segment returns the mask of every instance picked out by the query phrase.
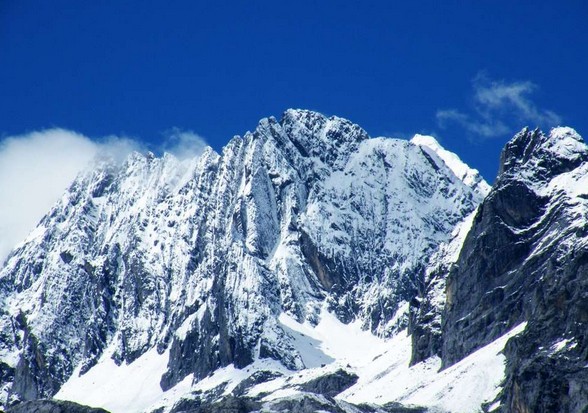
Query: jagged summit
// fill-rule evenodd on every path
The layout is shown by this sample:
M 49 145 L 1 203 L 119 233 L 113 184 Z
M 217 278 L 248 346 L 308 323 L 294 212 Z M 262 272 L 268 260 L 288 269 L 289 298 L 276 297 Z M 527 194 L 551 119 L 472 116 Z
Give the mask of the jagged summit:
M 516 173 L 523 168 L 536 169 L 536 174 L 557 174 L 571 170 L 588 159 L 588 148 L 582 138 L 574 129 L 567 127 L 558 127 L 553 129 L 547 134 L 538 129 L 532 130 L 525 128 L 506 144 L 501 155 L 499 176 L 505 173 Z
M 319 160 L 328 167 L 341 168 L 346 161 L 346 155 L 356 151 L 360 142 L 369 138 L 368 134 L 359 126 L 345 119 L 334 116 L 327 117 L 317 112 L 298 109 L 288 109 L 284 113 L 279 123 L 283 132 L 298 150 L 302 156 L 311 158 L 315 161 Z M 262 120 L 260 124 L 262 127 L 272 120 Z
M 279 122 L 282 127 L 287 131 L 292 131 L 297 130 L 302 133 L 291 133 L 296 141 L 303 137 L 313 137 L 321 141 L 325 144 L 358 142 L 369 138 L 368 134 L 359 126 L 348 120 L 340 117 L 334 116 L 328 117 L 318 112 L 304 109 L 287 109 L 283 114 Z M 329 136 L 329 132 L 333 134 Z

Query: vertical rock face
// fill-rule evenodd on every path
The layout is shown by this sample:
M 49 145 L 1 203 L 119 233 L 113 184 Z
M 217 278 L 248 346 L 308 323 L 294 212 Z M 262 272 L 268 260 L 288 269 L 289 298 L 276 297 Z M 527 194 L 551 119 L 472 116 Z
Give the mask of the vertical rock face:
M 442 318 L 446 302 L 446 279 L 448 275 L 458 258 L 465 239 L 471 227 L 476 211 L 474 211 L 462 222 L 456 226 L 449 241 L 441 244 L 429 260 L 424 273 L 424 281 L 422 290 L 410 301 L 408 330 L 411 337 L 412 345 L 411 366 L 434 356 L 440 356 L 443 344 L 443 337 Z
M 585 367 L 588 360 L 588 312 L 587 308 L 588 272 L 588 149 L 579 135 L 570 128 L 556 128 L 546 135 L 539 131 L 523 130 L 510 141 L 502 152 L 500 174 L 491 192 L 480 206 L 457 260 L 447 279 L 442 345 L 443 365 L 449 366 L 523 321 L 528 321 L 526 331 L 510 340 L 505 351 L 507 358 L 507 376 L 502 398 L 503 411 L 516 412 L 545 411 L 580 412 L 588 403 L 588 377 Z
M 426 145 L 391 139 L 372 139 L 359 127 L 346 120 L 301 110 L 288 110 L 280 121 L 264 118 L 254 132 L 232 139 L 220 155 L 209 149 L 196 159 L 180 161 L 173 157 L 132 154 L 122 166 L 105 160 L 79 177 L 28 238 L 12 252 L 0 274 L 0 358 L 4 396 L 22 400 L 52 396 L 77 367 L 83 375 L 106 351 L 118 364 L 131 362 L 150 349 L 169 352 L 169 366 L 160 383 L 166 390 L 193 373 L 196 381 L 224 365 L 243 367 L 260 358 L 273 358 L 292 370 L 305 367 L 297 348 L 277 319 L 283 311 L 300 320 L 316 321 L 324 301 L 344 321 L 360 320 L 365 328 L 384 336 L 403 326 L 404 318 L 396 316 L 402 303 L 412 300 L 423 283 L 422 267 L 440 243 L 448 241 L 454 226 L 474 210 L 485 194 L 478 181 L 459 177 L 439 151 Z
M 442 347 L 442 316 L 445 306 L 446 296 L 445 292 L 447 275 L 458 258 L 465 238 L 471 227 L 475 213 L 475 210 L 454 228 L 448 241 L 442 243 L 426 262 L 422 287 L 410 302 L 408 330 L 412 340 L 412 351 L 411 364 L 416 364 L 432 356 L 440 356 Z M 417 135 L 410 141 L 420 146 L 429 153 L 439 156 L 452 170 L 460 179 L 474 190 L 480 198 L 484 198 L 491 189 L 481 177 L 477 171 L 468 167 L 454 154 L 441 147 L 435 139 L 429 136 Z

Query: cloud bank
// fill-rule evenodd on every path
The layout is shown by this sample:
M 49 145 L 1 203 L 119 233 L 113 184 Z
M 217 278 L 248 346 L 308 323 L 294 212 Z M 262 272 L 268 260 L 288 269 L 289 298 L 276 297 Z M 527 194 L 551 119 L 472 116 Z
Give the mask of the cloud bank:
M 164 133 L 165 140 L 163 146 L 163 151 L 170 153 L 182 160 L 199 156 L 208 145 L 203 137 L 189 130 L 185 130 L 175 127 Z
M 43 216 L 59 198 L 63 192 L 81 170 L 87 166 L 96 155 L 104 153 L 120 159 L 139 146 L 131 140 L 114 137 L 109 137 L 97 142 L 75 132 L 62 129 L 50 129 L 24 135 L 9 137 L 0 142 L 0 264 L 16 244 L 25 238 Z
M 490 138 L 508 135 L 526 125 L 531 126 L 551 127 L 559 125 L 563 119 L 557 114 L 550 110 L 539 108 L 531 98 L 532 93 L 537 90 L 537 86 L 530 81 L 509 82 L 489 79 L 485 74 L 480 74 L 473 81 L 473 106 L 468 113 L 454 109 L 445 109 L 437 111 L 436 116 L 439 126 L 445 128 L 452 124 L 457 124 L 466 130 L 471 137 Z

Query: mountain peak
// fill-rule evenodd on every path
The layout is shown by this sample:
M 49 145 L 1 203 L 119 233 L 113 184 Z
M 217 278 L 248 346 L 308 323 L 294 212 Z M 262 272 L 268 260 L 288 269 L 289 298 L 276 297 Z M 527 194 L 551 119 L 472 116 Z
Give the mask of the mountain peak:
M 550 132 L 546 141 L 546 147 L 552 152 L 558 156 L 568 159 L 575 159 L 584 155 L 588 149 L 583 139 L 573 128 L 567 127 L 554 127 Z
M 476 169 L 471 168 L 460 159 L 456 154 L 445 149 L 439 143 L 434 137 L 426 135 L 415 134 L 410 142 L 422 148 L 428 152 L 432 152 L 438 156 L 455 175 L 467 185 L 484 196 L 489 192 L 490 187 Z
M 40 228 L 16 250 L 0 273 L 0 365 L 11 373 L 0 379 L 0 404 L 13 397 L 22 399 L 53 396 L 67 382 L 71 397 L 81 400 L 86 392 L 77 387 L 87 380 L 93 389 L 104 384 L 95 374 L 111 378 L 127 366 L 139 367 L 146 360 L 159 360 L 150 372 L 154 385 L 148 392 L 162 394 L 179 384 L 188 393 L 210 376 L 234 368 L 243 374 L 270 367 L 281 375 L 338 361 L 338 357 L 283 322 L 286 316 L 310 329 L 331 313 L 341 326 L 356 322 L 370 335 L 392 336 L 408 324 L 407 306 L 421 288 L 422 269 L 434 249 L 450 239 L 454 226 L 477 207 L 482 198 L 473 188 L 459 181 L 440 157 L 448 155 L 439 147 L 433 150 L 395 139 L 371 139 L 363 129 L 348 120 L 311 111 L 290 109 L 280 119 L 262 118 L 256 130 L 231 140 L 218 155 L 210 149 L 198 158 L 185 160 L 132 153 L 123 164 L 83 173 L 44 219 Z M 141 411 L 136 400 L 151 404 L 154 399 L 143 387 L 125 392 L 134 398 L 124 406 Z M 117 400 L 122 395 L 114 390 L 100 400 Z
M 315 162 L 321 163 L 325 166 L 340 169 L 345 162 L 349 154 L 357 150 L 360 142 L 369 138 L 367 132 L 357 125 L 346 119 L 334 116 L 328 117 L 315 111 L 300 109 L 287 109 L 278 123 L 287 139 L 292 143 L 303 157 L 310 158 Z M 260 128 L 267 128 L 274 121 L 271 117 L 260 121 Z
M 323 122 L 327 120 L 327 117 L 322 113 L 306 109 L 294 108 L 289 108 L 284 111 L 282 116 L 282 120 L 289 119 L 303 120 L 307 122 L 310 121 L 319 122 Z
M 588 158 L 588 147 L 579 134 L 573 129 L 569 127 L 555 127 L 547 135 L 539 129 L 531 130 L 525 127 L 508 142 L 501 153 L 499 175 L 516 173 L 519 171 L 529 169 L 534 173 L 548 174 L 554 176 L 574 169 Z

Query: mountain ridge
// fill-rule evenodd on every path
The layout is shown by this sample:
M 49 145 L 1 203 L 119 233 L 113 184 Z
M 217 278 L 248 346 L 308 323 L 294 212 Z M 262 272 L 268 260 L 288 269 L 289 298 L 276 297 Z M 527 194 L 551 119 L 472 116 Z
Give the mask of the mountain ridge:
M 152 367 L 151 397 L 144 398 L 141 409 L 171 411 L 182 403 L 210 403 L 223 398 L 256 394 L 255 403 L 289 404 L 297 391 L 306 394 L 299 402 L 321 405 L 336 412 L 363 408 L 345 403 L 376 396 L 363 383 L 370 378 L 375 383 L 396 371 L 446 380 L 438 367 L 468 378 L 476 364 L 488 366 L 507 364 L 503 406 L 519 406 L 524 397 L 515 391 L 520 363 L 532 356 L 512 343 L 536 330 L 532 310 L 516 311 L 521 301 L 489 300 L 480 258 L 496 269 L 511 254 L 514 265 L 529 252 L 516 238 L 542 225 L 533 224 L 550 201 L 556 214 L 563 198 L 583 202 L 579 171 L 587 160 L 584 142 L 571 128 L 555 128 L 550 135 L 524 129 L 503 150 L 500 175 L 492 190 L 479 175 L 430 137 L 417 135 L 410 141 L 371 137 L 353 122 L 305 110 L 289 109 L 280 120 L 264 117 L 254 131 L 232 139 L 219 154 L 208 147 L 199 157 L 181 161 L 172 156 L 132 153 L 121 166 L 105 160 L 79 176 L 30 236 L 9 255 L 0 273 L 0 352 L 2 396 L 6 404 L 48 396 L 73 397 L 92 378 L 108 388 L 104 374 L 123 374 L 143 365 Z M 450 399 L 456 396 L 449 387 L 440 399 L 429 399 L 416 390 L 391 401 L 463 410 Z M 344 350 L 332 336 L 351 343 L 358 336 L 357 351 L 390 361 L 390 369 L 371 376 L 379 367 Z M 500 376 L 493 377 L 466 406 L 497 402 Z M 491 324 L 477 335 L 468 332 L 481 322 Z M 565 196 L 568 175 L 579 182 Z M 334 385 L 326 400 L 315 391 Z M 486 238 L 501 247 L 487 253 Z M 462 323 L 467 313 L 476 321 L 467 327 Z M 386 343 L 398 343 L 398 355 L 391 352 Z M 100 402 L 101 392 L 96 395 L 79 401 Z M 342 378 L 360 375 L 357 385 Z M 477 302 L 497 304 L 497 308 L 479 307 Z M 546 232 L 538 231 L 534 239 L 539 243 Z M 553 188 L 540 192 L 547 180 Z

